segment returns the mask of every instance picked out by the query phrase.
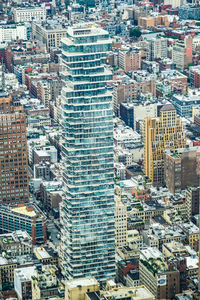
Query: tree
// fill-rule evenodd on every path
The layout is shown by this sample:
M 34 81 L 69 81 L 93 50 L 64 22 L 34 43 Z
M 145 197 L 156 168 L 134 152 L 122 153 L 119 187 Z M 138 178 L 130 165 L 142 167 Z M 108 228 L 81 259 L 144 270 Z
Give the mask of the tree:
M 141 32 L 138 28 L 133 28 L 135 29 L 130 29 L 129 34 L 130 37 L 139 38 L 140 37 L 142 33 Z

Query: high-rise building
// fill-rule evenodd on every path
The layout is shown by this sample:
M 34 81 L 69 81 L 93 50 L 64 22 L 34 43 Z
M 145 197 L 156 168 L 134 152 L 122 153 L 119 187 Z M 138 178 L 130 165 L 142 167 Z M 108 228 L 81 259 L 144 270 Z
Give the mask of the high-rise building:
M 190 220 L 195 215 L 199 214 L 200 194 L 200 186 L 189 186 L 191 187 L 187 187 L 186 192 L 186 205 L 187 211 L 186 209 L 187 214 L 187 218 Z
M 160 110 L 160 118 L 151 118 L 149 117 L 145 118 L 144 141 L 144 165 L 145 173 L 152 181 L 155 186 L 160 186 L 164 184 L 164 152 L 167 148 L 172 150 L 185 147 L 186 142 L 181 120 L 177 115 L 176 110 L 173 105 L 169 104 L 163 106 Z
M 149 116 L 150 117 L 155 117 L 158 115 L 160 106 L 162 106 L 162 104 L 155 103 L 151 103 L 145 102 L 147 103 L 122 102 L 120 105 L 120 115 L 121 119 L 125 122 L 126 125 L 132 128 L 134 129 L 132 130 L 137 130 L 137 124 L 139 121 L 143 121 L 145 117 Z
M 176 65 L 176 69 L 180 70 L 181 71 L 185 71 L 183 70 L 189 66 L 187 65 L 192 63 L 192 37 L 188 36 L 186 36 L 184 40 L 178 41 L 173 45 L 172 52 L 172 63 Z
M 19 107 L 14 108 L 11 104 L 11 97 L 2 97 L 0 100 L 0 108 L 2 109 L 0 112 L 0 202 L 6 203 L 17 202 L 26 202 L 29 200 L 28 175 L 27 144 L 26 129 L 26 117 L 25 113 L 21 112 Z
M 126 72 L 131 72 L 135 70 L 137 70 L 141 68 L 141 52 L 139 49 L 135 48 L 135 49 L 124 50 L 120 50 L 119 53 L 119 67 L 123 69 Z
M 86 24 L 82 24 L 67 28 L 67 37 L 62 40 L 62 60 L 66 69 L 63 73 L 65 84 L 61 92 L 62 104 L 62 110 L 61 123 L 63 127 L 63 143 L 62 152 L 64 168 L 63 172 L 64 190 L 61 249 L 63 265 L 63 273 L 68 280 L 88 276 L 93 276 L 98 280 L 103 281 L 114 276 L 115 272 L 115 245 L 114 210 L 113 175 L 113 114 L 111 108 L 111 95 L 106 88 L 106 82 L 112 78 L 112 72 L 105 67 L 106 56 L 111 47 L 111 41 L 108 34 L 105 30 Z
M 121 197 L 116 196 L 115 201 L 115 243 L 116 247 L 118 247 L 125 246 L 127 243 L 127 212 L 126 205 L 124 205 L 120 198 Z
M 152 38 L 148 41 L 149 43 L 149 60 L 154 61 L 154 59 L 159 58 L 166 58 L 168 54 L 167 45 L 167 39 L 162 37 L 157 36 L 156 38 Z
M 166 185 L 171 193 L 177 193 L 184 189 L 188 186 L 198 186 L 200 181 L 200 177 L 198 174 L 198 161 L 200 161 L 200 147 L 189 147 L 191 148 L 176 149 L 175 151 L 171 150 L 166 150 L 164 160 L 165 158 L 165 181 Z

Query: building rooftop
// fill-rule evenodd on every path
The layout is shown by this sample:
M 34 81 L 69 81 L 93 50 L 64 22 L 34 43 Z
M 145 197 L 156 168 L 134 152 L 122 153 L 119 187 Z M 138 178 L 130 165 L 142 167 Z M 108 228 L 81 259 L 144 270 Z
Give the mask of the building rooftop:
M 8 264 L 8 260 L 5 258 L 1 256 L 0 257 L 0 265 L 4 265 Z
M 101 34 L 102 35 L 108 35 L 108 32 L 103 29 L 99 27 L 96 27 L 94 23 L 87 23 L 83 22 L 85 23 L 80 23 L 75 25 L 68 28 L 68 34 L 69 32 L 70 36 L 79 37 L 87 35 L 87 36 L 90 35 L 92 36 Z
M 0 243 L 7 244 L 13 243 L 26 242 L 30 242 L 31 244 L 31 238 L 28 234 L 27 232 L 19 230 L 18 230 L 16 231 L 15 231 L 11 233 L 1 234 L 0 237 Z
M 30 281 L 32 276 L 36 275 L 36 271 L 35 266 L 32 266 L 23 268 L 16 269 L 14 270 L 15 276 L 17 276 L 19 281 L 22 282 L 26 281 Z
M 200 152 L 200 146 L 196 146 L 196 147 L 183 148 L 179 148 L 175 150 L 167 150 L 165 151 L 166 155 L 167 155 L 172 158 L 175 159 L 181 159 L 181 158 L 183 154 L 188 152 L 191 151 Z
M 68 281 L 67 280 L 67 285 L 69 289 L 71 289 L 81 286 L 85 286 L 98 285 L 98 281 L 93 277 L 87 277 L 85 278 L 80 279 L 76 279 Z
M 164 104 L 160 110 L 160 112 L 167 111 L 177 110 L 176 109 L 172 104 L 166 104 L 165 106 Z
M 176 70 L 173 70 L 169 69 L 161 72 L 161 77 L 169 80 L 172 79 L 184 78 L 187 79 L 187 76 Z
M 114 290 L 102 292 L 105 299 L 122 299 L 128 299 L 141 300 L 150 299 L 154 299 L 154 296 L 147 290 L 145 286 L 140 286 L 136 287 L 129 287 L 131 288 L 126 287 L 122 287 Z
M 200 89 L 190 89 L 189 91 L 188 89 L 188 94 L 186 95 L 176 94 L 172 97 L 172 101 L 181 102 L 186 104 L 187 105 L 192 104 L 196 104 L 200 103 Z
M 20 214 L 32 217 L 35 217 L 36 215 L 34 208 L 33 208 L 29 206 L 23 205 L 25 206 L 20 206 L 12 208 L 12 211 Z
M 191 257 L 186 257 L 186 264 L 188 269 L 197 269 L 198 267 L 199 261 L 198 256 L 189 256 Z
M 149 247 L 143 250 L 141 250 L 141 258 L 147 260 L 149 260 L 151 258 L 162 258 L 163 256 L 163 255 L 159 250 L 158 248 L 154 247 Z
M 45 215 L 36 204 L 24 203 L 19 203 L 15 204 L 9 204 L 11 205 L 1 204 L 0 207 L 0 212 L 6 214 L 11 214 L 20 216 L 24 217 L 37 219 L 41 218 L 45 218 Z
M 190 222 L 186 223 L 184 223 L 179 225 L 180 228 L 186 233 L 190 235 L 191 234 L 197 234 L 199 233 L 199 229 L 194 223 Z
M 42 247 L 38 247 L 34 249 L 34 254 L 36 255 L 37 259 L 41 260 L 42 259 L 50 258 L 51 257 L 49 253 L 47 252 L 45 248 Z

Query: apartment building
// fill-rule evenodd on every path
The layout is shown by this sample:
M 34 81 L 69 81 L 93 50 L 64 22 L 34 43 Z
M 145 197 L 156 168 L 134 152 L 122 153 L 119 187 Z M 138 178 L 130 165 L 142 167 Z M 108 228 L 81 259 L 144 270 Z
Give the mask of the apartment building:
M 172 97 L 172 102 L 177 111 L 177 112 L 181 117 L 190 118 L 191 118 L 193 114 L 193 110 L 196 105 L 197 109 L 200 104 L 200 93 L 199 89 L 190 89 L 192 90 L 188 91 L 187 95 L 174 94 Z
M 14 257 L 20 255 L 24 255 L 32 253 L 32 240 L 29 234 L 25 231 L 20 230 L 16 230 L 11 233 L 1 234 L 0 237 L 0 248 L 1 252 L 5 252 L 4 251 L 11 257 Z
M 185 234 L 186 236 L 186 241 L 189 246 L 196 251 L 198 251 L 199 243 L 199 229 L 195 224 L 190 221 L 191 222 L 184 223 L 179 225 L 179 226 Z
M 119 67 L 125 71 L 125 72 L 129 72 L 140 69 L 141 67 L 141 53 L 140 49 L 133 49 L 131 48 L 127 50 L 123 50 L 123 49 L 119 51 Z
M 115 199 L 115 246 L 118 247 L 125 246 L 127 242 L 127 212 L 126 207 L 123 203 L 120 198 L 116 196 Z
M 164 158 L 165 180 L 167 186 L 170 192 L 174 194 L 183 190 L 188 186 L 198 186 L 200 182 L 200 176 L 198 170 L 200 159 L 200 147 L 192 147 L 190 148 L 185 148 L 181 149 L 181 148 L 174 150 L 166 150 Z
M 120 105 L 120 103 L 125 102 L 132 102 L 130 101 L 135 100 L 138 98 L 142 91 L 142 85 L 137 83 L 135 80 L 131 80 L 129 81 L 120 83 L 114 86 L 113 93 L 113 108 L 116 115 L 119 113 Z
M 126 102 L 122 102 L 120 105 L 120 115 L 121 119 L 125 122 L 126 125 L 134 129 L 135 131 L 137 128 L 137 124 L 139 121 L 143 121 L 145 117 L 149 116 L 150 117 L 157 117 L 158 113 L 158 109 L 160 105 L 157 103 L 145 103 L 141 104 Z
M 144 17 L 138 17 L 138 25 L 144 28 L 145 29 L 149 27 L 153 27 L 158 25 L 169 26 L 168 16 L 167 15 L 163 15 L 153 16 L 148 15 Z
M 200 66 L 198 65 L 196 66 L 191 66 L 189 69 L 189 75 L 191 86 L 193 86 L 195 88 L 199 88 L 200 86 Z
M 0 43 L 7 42 L 11 42 L 17 40 L 27 40 L 27 29 L 26 25 L 22 24 L 13 24 L 11 25 L 1 25 L 0 28 Z
M 25 22 L 30 22 L 35 21 L 37 22 L 46 20 L 46 8 L 44 7 L 33 7 L 29 6 L 31 7 L 17 7 L 13 9 L 14 18 L 14 22 L 16 23 Z
M 190 220 L 194 215 L 198 215 L 199 213 L 200 194 L 200 187 L 198 186 L 189 186 L 191 187 L 187 187 L 186 192 L 186 203 L 187 211 L 186 209 L 187 214 L 187 218 Z
M 156 118 L 151 118 L 149 117 L 145 118 L 144 141 L 144 165 L 145 173 L 152 181 L 153 185 L 157 186 L 161 186 L 165 183 L 164 176 L 164 151 L 167 149 L 174 149 L 181 148 L 185 147 L 186 143 L 185 136 L 182 125 L 181 118 L 177 117 L 176 110 L 174 106 L 170 104 L 163 106 L 160 110 L 160 117 Z
M 66 37 L 67 31 L 67 27 L 63 27 L 60 23 L 52 22 L 50 23 L 44 23 L 46 24 L 40 23 L 32 23 L 32 37 L 41 41 L 45 44 L 48 50 L 50 50 L 50 48 L 56 47 L 60 47 L 61 45 L 61 39 L 64 37 Z
M 153 38 L 148 40 L 149 46 L 149 59 L 150 61 L 154 61 L 157 58 L 166 58 L 168 56 L 167 43 L 167 38 L 162 37 L 160 36 L 155 37 L 157 38 Z
M 62 49 L 63 65 L 71 76 L 65 76 L 65 85 L 62 90 L 61 97 L 61 122 L 64 130 L 63 135 L 62 152 L 64 164 L 63 173 L 64 190 L 63 201 L 63 211 L 61 239 L 63 248 L 64 257 L 62 257 L 63 273 L 68 280 L 88 276 L 92 273 L 96 279 L 102 281 L 115 276 L 115 236 L 113 178 L 114 173 L 113 150 L 113 113 L 110 106 L 112 95 L 107 89 L 107 84 L 112 78 L 112 72 L 105 66 L 106 58 L 112 47 L 112 42 L 107 32 L 99 27 L 81 24 L 68 28 L 68 37 L 62 40 Z M 76 194 L 76 208 L 80 211 L 80 215 L 72 214 L 72 208 Z
M 28 174 L 27 146 L 26 127 L 26 117 L 25 113 L 19 111 L 14 111 L 7 113 L 0 113 L 0 187 L 1 185 L 0 194 L 0 201 L 4 203 L 14 202 L 18 201 L 29 202 Z
M 176 294 L 180 292 L 180 274 L 178 270 L 173 268 L 173 269 L 168 266 L 163 257 L 160 251 L 154 248 L 147 248 L 146 250 L 142 250 L 139 264 L 140 276 L 140 283 L 144 285 L 155 297 L 157 299 L 169 299 L 173 298 Z
M 52 265 L 47 265 L 39 267 L 36 270 L 36 274 L 32 279 L 32 299 L 34 300 L 50 298 L 58 296 L 58 279 L 56 274 L 58 270 L 56 266 Z
M 186 36 L 184 40 L 179 40 L 173 45 L 172 52 L 172 61 L 176 66 L 177 69 L 181 71 L 184 71 L 185 67 L 186 69 L 191 62 L 192 64 L 192 37 L 190 36 Z
M 18 299 L 23 300 L 28 299 L 32 299 L 31 279 L 33 277 L 37 274 L 35 266 L 32 266 L 23 268 L 15 269 L 14 272 L 14 287 L 18 297 Z

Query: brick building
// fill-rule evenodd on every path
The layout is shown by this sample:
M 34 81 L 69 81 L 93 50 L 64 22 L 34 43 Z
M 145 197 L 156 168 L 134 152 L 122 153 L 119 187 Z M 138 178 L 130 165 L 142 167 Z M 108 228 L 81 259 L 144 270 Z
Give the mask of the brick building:
M 20 108 L 15 108 L 11 106 L 11 98 L 0 98 L 0 106 L 2 110 L 0 112 L 0 187 L 0 202 L 7 203 L 19 201 L 27 202 L 29 199 L 28 176 L 27 144 L 26 129 L 26 115 L 20 111 Z
M 179 192 L 184 189 L 188 186 L 199 186 L 199 177 L 198 170 L 199 166 L 198 162 L 200 162 L 200 147 L 192 147 L 190 148 L 180 148 L 173 151 L 169 150 L 165 151 L 165 181 L 168 188 L 171 193 L 175 193 Z

